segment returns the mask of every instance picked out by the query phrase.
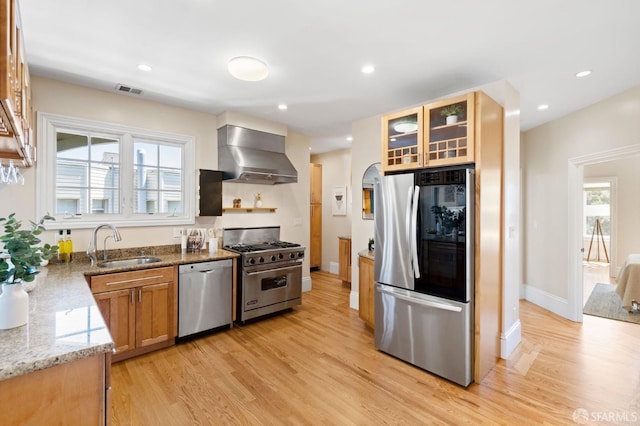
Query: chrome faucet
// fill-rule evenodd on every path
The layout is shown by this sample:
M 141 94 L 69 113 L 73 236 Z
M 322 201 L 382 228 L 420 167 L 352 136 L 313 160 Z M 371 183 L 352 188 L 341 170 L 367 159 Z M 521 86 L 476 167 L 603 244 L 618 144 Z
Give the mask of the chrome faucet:
M 88 248 L 86 252 L 91 261 L 92 266 L 96 265 L 97 261 L 97 234 L 100 229 L 104 227 L 110 228 L 113 232 L 113 238 L 116 242 L 122 240 L 119 232 L 115 226 L 108 224 L 102 224 L 97 226 L 93 231 L 93 236 L 89 243 Z M 105 239 L 105 246 L 103 250 L 106 256 L 106 237 Z

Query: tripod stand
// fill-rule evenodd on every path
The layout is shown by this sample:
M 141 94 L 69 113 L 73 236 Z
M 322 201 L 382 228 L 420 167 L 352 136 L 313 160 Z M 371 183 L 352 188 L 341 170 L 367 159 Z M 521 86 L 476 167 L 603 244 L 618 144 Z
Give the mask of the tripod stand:
M 594 237 L 596 237 L 596 243 L 597 261 L 600 261 L 600 243 L 601 241 L 607 263 L 609 263 L 609 259 L 607 251 L 606 244 L 603 237 L 601 225 L 598 217 L 595 222 L 589 247 L 587 258 L 587 263 L 590 259 L 590 256 L 594 240 Z

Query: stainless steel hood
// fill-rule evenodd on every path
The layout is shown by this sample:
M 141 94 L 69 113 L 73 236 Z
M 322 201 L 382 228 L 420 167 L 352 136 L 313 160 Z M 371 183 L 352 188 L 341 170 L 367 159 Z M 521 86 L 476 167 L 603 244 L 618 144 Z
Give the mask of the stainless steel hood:
M 285 154 L 285 136 L 277 135 L 231 125 L 226 125 L 218 129 L 218 169 L 223 171 L 223 181 L 263 184 L 297 183 L 297 171 Z

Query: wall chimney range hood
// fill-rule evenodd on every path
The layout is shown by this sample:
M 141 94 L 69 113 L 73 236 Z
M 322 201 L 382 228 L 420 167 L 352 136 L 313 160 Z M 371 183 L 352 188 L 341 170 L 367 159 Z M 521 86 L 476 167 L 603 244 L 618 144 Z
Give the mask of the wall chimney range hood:
M 218 169 L 223 172 L 223 180 L 229 182 L 236 182 L 261 184 L 297 183 L 297 171 L 285 154 L 285 136 L 278 135 L 231 125 L 226 125 L 218 129 Z

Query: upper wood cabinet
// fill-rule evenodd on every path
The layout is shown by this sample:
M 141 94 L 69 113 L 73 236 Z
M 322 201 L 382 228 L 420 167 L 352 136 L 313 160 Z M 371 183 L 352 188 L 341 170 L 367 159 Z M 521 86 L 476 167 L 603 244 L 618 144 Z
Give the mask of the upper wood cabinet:
M 424 122 L 425 134 L 424 142 L 426 157 L 425 162 L 427 166 L 439 166 L 474 162 L 475 107 L 475 92 L 469 94 L 433 103 L 425 106 Z
M 423 106 L 382 117 L 382 164 L 383 172 L 470 163 L 475 161 L 476 108 L 477 96 L 476 92 L 471 93 L 439 101 Z
M 382 165 L 383 171 L 390 171 L 412 169 L 423 166 L 423 108 L 419 107 L 382 117 Z
M 32 142 L 31 102 L 30 83 L 28 68 L 25 58 L 19 11 L 17 0 L 0 0 L 0 158 L 23 160 L 24 164 L 30 166 L 33 162 L 34 150 Z

